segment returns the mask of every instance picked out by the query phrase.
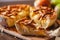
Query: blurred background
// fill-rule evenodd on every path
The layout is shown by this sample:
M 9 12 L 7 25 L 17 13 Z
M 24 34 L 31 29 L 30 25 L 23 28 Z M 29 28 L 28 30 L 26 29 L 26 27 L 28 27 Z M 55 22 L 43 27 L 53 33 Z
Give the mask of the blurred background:
M 9 2 L 20 1 L 34 1 L 32 0 L 0 0 L 0 2 Z
M 33 5 L 34 1 L 35 0 L 0 0 L 0 6 L 8 5 L 17 4 L 28 4 Z

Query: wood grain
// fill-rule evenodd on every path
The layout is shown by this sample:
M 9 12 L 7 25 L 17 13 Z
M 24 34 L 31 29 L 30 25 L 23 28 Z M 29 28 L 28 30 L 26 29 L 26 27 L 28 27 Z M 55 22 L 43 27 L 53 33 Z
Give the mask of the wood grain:
M 17 38 L 16 38 L 4 33 L 1 33 L 0 31 L 0 40 L 22 40 Z

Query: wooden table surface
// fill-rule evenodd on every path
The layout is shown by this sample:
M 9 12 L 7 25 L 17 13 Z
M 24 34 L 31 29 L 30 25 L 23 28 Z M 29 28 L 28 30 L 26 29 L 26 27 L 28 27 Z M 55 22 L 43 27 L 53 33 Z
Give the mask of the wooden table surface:
M 1 33 L 0 31 L 0 40 L 22 40 L 24 39 L 20 39 L 10 35 L 5 33 Z M 35 40 L 45 40 L 47 39 L 39 38 L 35 38 Z M 33 37 L 30 39 L 34 40 Z
M 0 31 L 0 40 L 21 40 L 23 39 L 19 39 L 17 38 L 12 36 L 5 33 L 1 33 Z

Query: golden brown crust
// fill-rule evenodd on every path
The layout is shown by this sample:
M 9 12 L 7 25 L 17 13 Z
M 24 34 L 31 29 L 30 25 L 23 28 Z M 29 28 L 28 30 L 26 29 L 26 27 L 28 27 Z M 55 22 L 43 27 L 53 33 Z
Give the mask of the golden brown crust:
M 18 14 L 16 13 L 18 13 L 23 10 L 28 10 L 29 9 L 29 5 L 26 5 L 23 4 L 19 5 L 11 5 L 5 6 L 0 8 L 0 15 L 8 16 L 9 18 L 9 16 L 14 15 L 14 16 Z
M 40 7 L 40 9 L 33 10 L 34 13 L 36 14 L 40 14 L 40 17 L 44 18 L 45 16 L 49 15 L 51 19 L 55 19 L 54 18 L 56 15 L 54 10 L 49 7 Z
M 19 33 L 24 35 L 28 35 L 41 36 L 47 36 L 45 37 L 49 36 L 47 32 L 47 30 L 41 29 L 43 28 L 37 29 L 34 27 L 35 25 L 34 26 L 35 22 L 34 24 L 33 20 L 27 18 L 23 18 L 23 19 L 17 21 L 15 25 L 17 30 L 18 30 Z
M 48 7 L 41 7 L 41 9 L 35 9 L 35 8 L 32 8 L 32 10 L 30 11 L 30 15 L 29 16 L 30 18 L 27 18 L 27 17 L 20 20 L 19 20 L 15 23 L 16 28 L 20 34 L 23 34 L 23 35 L 35 35 L 35 36 L 49 36 L 49 35 L 47 31 L 46 28 L 47 28 L 52 25 L 55 22 L 57 15 L 55 14 L 55 11 L 52 9 Z M 45 25 L 47 25 L 45 26 Z M 41 22 L 41 23 L 40 22 Z M 50 24 L 51 24 L 51 25 Z M 47 26 L 47 27 L 46 27 Z
M 48 8 L 48 7 L 41 7 L 40 9 L 38 9 L 37 10 L 35 8 L 28 5 L 25 5 L 25 4 L 20 4 L 20 5 L 8 5 L 8 6 L 5 6 L 0 8 L 0 17 L 1 19 L 0 20 L 2 20 L 3 17 L 4 23 L 2 21 L 0 23 L 2 22 L 2 24 L 1 25 L 5 23 L 7 23 L 5 25 L 7 25 L 8 27 L 10 27 L 15 25 L 18 32 L 20 32 L 21 34 L 24 34 L 24 35 L 35 35 L 35 36 L 50 36 L 48 35 L 47 30 L 45 30 L 47 27 L 51 26 L 55 21 L 57 16 L 56 15 L 55 13 L 54 10 L 51 9 L 51 8 Z M 33 10 L 30 9 L 32 8 Z M 48 24 L 51 24 L 51 25 Z M 7 19 L 5 20 L 5 19 Z M 40 22 L 42 22 L 40 23 Z M 43 25 L 41 26 L 41 25 Z M 46 25 L 48 25 L 46 26 Z M 52 23 L 51 22 L 52 22 Z M 43 27 L 42 27 L 43 26 Z M 45 28 L 46 27 L 46 28 Z M 45 29 L 44 28 L 45 28 Z
M 33 21 L 39 25 L 37 28 L 43 28 L 46 29 L 46 28 L 51 26 L 52 25 L 53 25 L 57 18 L 57 14 L 56 13 L 53 9 L 49 7 L 42 6 L 38 9 L 32 9 L 31 13 L 30 14 L 30 18 L 33 20 L 35 20 Z M 40 26 L 41 27 L 39 27 L 39 26 Z
M 27 17 L 29 14 L 30 6 L 25 4 L 21 4 L 19 5 L 10 5 L 2 7 L 0 7 L 0 17 L 2 17 L 6 19 L 6 22 L 10 27 L 14 25 L 17 20 L 23 18 L 23 17 Z

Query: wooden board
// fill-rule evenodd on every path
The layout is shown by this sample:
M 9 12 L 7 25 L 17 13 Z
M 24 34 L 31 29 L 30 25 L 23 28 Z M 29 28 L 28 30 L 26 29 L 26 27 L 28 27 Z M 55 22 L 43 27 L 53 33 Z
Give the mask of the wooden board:
M 41 37 L 28 36 L 24 36 L 18 33 L 15 27 L 9 28 L 4 28 L 4 27 L 0 25 L 0 31 L 4 33 L 6 33 L 8 34 L 4 34 L 3 37 L 1 38 L 12 39 L 17 40 L 19 39 L 13 38 L 16 37 L 20 39 L 27 40 L 54 40 L 55 38 L 56 37 L 49 39 L 51 38 L 43 37 L 45 38 Z M 56 21 L 59 23 L 60 26 L 60 20 Z M 4 36 L 5 35 L 9 35 L 11 36 Z M 6 39 L 1 39 L 4 40 Z M 1 33 L 0 35 L 1 37 Z M 13 36 L 14 37 L 12 37 L 12 36 Z M 7 37 L 8 37 L 9 38 L 7 38 Z
M 22 40 L 20 39 L 19 39 L 10 35 L 9 35 L 5 33 L 1 33 L 0 31 L 0 40 Z
M 23 40 L 48 40 L 47 38 L 42 38 L 42 37 L 34 37 L 34 36 L 24 36 L 19 34 L 16 30 L 15 27 L 12 28 L 4 29 L 4 28 L 1 28 L 1 27 L 4 27 L 0 25 L 0 30 L 1 30 L 1 32 L 3 32 L 3 37 L 2 38 L 4 40 L 3 37 L 6 39 L 9 39 L 10 40 L 10 38 L 16 40 L 16 38 L 13 38 L 16 37 L 20 39 L 23 39 Z M 2 31 L 2 29 L 4 30 Z M 5 34 L 6 36 L 4 36 Z M 12 36 L 13 36 L 13 37 Z M 7 38 L 8 37 L 8 38 Z M 12 37 L 12 38 L 11 37 Z M 17 40 L 18 40 L 18 39 Z

